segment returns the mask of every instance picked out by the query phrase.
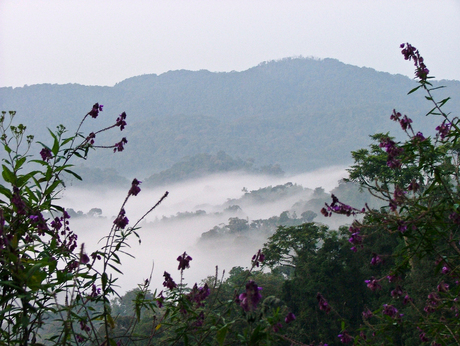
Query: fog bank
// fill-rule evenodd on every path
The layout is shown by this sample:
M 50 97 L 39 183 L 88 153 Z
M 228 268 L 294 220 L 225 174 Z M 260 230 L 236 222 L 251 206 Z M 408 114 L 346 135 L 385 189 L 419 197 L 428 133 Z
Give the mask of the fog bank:
M 199 246 L 197 242 L 202 233 L 228 221 L 229 217 L 237 216 L 248 221 L 271 217 L 291 208 L 297 200 L 308 200 L 311 196 L 311 191 L 300 192 L 300 194 L 269 203 L 245 205 L 234 215 L 223 209 L 229 199 L 238 199 L 247 192 L 270 186 L 282 185 L 290 182 L 312 190 L 320 186 L 328 192 L 338 185 L 338 181 L 347 175 L 344 167 L 331 167 L 290 177 L 257 176 L 237 173 L 210 176 L 196 180 L 172 185 L 168 189 L 169 195 L 141 224 L 142 228 L 138 232 L 142 240 L 140 244 L 134 236 L 129 243 L 131 248 L 127 251 L 136 257 L 133 259 L 122 255 L 122 269 L 124 276 L 119 279 L 120 293 L 135 287 L 149 276 L 153 264 L 152 288 L 162 288 L 163 272 L 168 271 L 178 283 L 180 279 L 176 258 L 185 251 L 192 257 L 191 268 L 185 271 L 185 281 L 192 284 L 214 274 L 216 265 L 227 272 L 234 266 L 249 267 L 252 255 L 263 245 L 267 238 L 257 236 L 249 238 L 245 237 L 237 237 L 228 244 L 224 242 L 213 243 Z M 124 190 L 118 189 L 97 189 L 86 190 L 69 187 L 64 192 L 59 205 L 86 213 L 93 208 L 100 208 L 103 213 L 98 217 L 75 217 L 71 219 L 71 228 L 79 237 L 79 244 L 84 242 L 87 252 L 91 252 L 103 245 L 97 241 L 108 233 L 130 186 L 126 186 Z M 138 196 L 132 196 L 125 207 L 130 227 L 164 195 L 165 189 L 142 189 Z M 177 213 L 190 213 L 200 211 L 194 215 L 181 218 Z M 314 210 L 318 215 L 320 210 Z

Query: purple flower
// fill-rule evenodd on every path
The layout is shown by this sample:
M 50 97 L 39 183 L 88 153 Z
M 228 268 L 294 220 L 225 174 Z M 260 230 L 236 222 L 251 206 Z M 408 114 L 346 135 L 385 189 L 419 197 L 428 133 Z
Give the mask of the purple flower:
M 428 77 L 429 71 L 425 64 L 424 65 L 424 60 L 417 49 L 408 43 L 404 44 L 399 45 L 402 50 L 401 52 L 404 56 L 404 60 L 414 60 L 414 66 L 416 67 L 415 76 L 421 80 L 419 81 L 425 82 Z
M 165 271 L 163 275 L 165 279 L 164 283 L 163 281 L 163 286 L 169 288 L 171 290 L 177 287 L 177 285 L 174 281 L 170 275 L 170 274 Z
M 317 298 L 320 310 L 322 310 L 326 312 L 327 315 L 331 310 L 331 308 L 329 305 L 326 299 L 318 292 L 316 298 Z
M 139 185 L 141 182 L 142 181 L 138 181 L 136 178 L 132 181 L 132 185 L 128 193 L 130 195 L 132 195 L 137 196 L 138 194 L 141 190 L 139 186 Z
M 25 215 L 26 213 L 26 205 L 22 199 L 20 195 L 20 191 L 15 185 L 13 188 L 13 195 L 11 199 L 11 203 L 16 207 L 16 212 L 21 215 Z
M 118 151 L 119 152 L 123 151 L 124 149 L 124 145 L 128 142 L 126 138 L 124 137 L 123 136 L 122 140 L 114 145 L 114 153 Z
M 398 298 L 403 295 L 403 292 L 401 286 L 398 285 L 395 289 L 391 291 L 391 296 L 394 298 Z
M 87 254 L 83 253 L 82 253 L 80 257 L 80 263 L 82 264 L 86 264 L 90 262 L 90 259 Z
M 291 312 L 290 312 L 286 315 L 285 319 L 285 323 L 289 323 L 295 320 L 296 319 L 295 315 Z
M 428 298 L 426 302 L 426 306 L 424 307 L 424 311 L 428 313 L 428 314 L 433 312 L 435 311 L 435 307 L 438 306 L 441 301 L 441 300 L 438 294 L 434 292 L 433 292 L 428 295 Z
M 116 219 L 115 219 L 113 223 L 119 228 L 124 229 L 127 225 L 129 222 L 128 218 L 125 216 L 126 212 L 125 212 L 124 208 L 122 208 L 119 213 Z
M 372 276 L 370 280 L 365 280 L 365 282 L 367 285 L 367 287 L 373 291 L 376 291 L 377 289 L 381 289 L 381 286 L 376 279 L 375 280 Z
M 263 287 L 258 287 L 256 283 L 252 280 L 250 280 L 246 285 L 246 292 L 240 294 L 238 298 L 239 303 L 241 307 L 242 307 L 244 311 L 253 311 L 257 306 L 262 297 L 259 291 L 261 291 Z
M 350 238 L 347 240 L 352 244 L 357 245 L 362 244 L 363 239 L 362 238 L 359 233 L 359 231 L 352 233 Z
M 414 140 L 421 142 L 425 140 L 426 139 L 423 134 L 423 133 L 419 131 L 414 137 Z
M 406 230 L 407 232 L 407 226 L 406 222 L 402 220 L 398 220 L 397 223 L 398 227 L 398 231 L 401 231 L 399 232 L 404 233 Z
M 95 141 L 94 142 L 94 138 L 97 136 L 92 132 L 87 136 L 86 141 L 91 145 L 93 145 Z
M 342 343 L 346 343 L 344 344 L 351 342 L 352 340 L 351 336 L 348 334 L 346 330 L 345 330 L 341 333 L 343 334 L 339 334 L 338 337 Z
M 189 262 L 193 259 L 192 258 L 184 252 L 182 255 L 177 258 L 177 261 L 179 261 L 178 270 L 184 271 L 186 268 L 190 268 Z
M 413 302 L 413 300 L 410 296 L 406 294 L 403 300 L 403 304 L 405 305 L 410 302 Z
M 428 342 L 429 340 L 426 336 L 426 334 L 421 328 L 417 327 L 417 328 L 419 331 L 420 332 L 419 337 L 422 343 L 423 342 Z
M 324 207 L 321 211 L 321 213 L 325 216 L 331 216 L 333 212 L 334 213 L 339 214 L 350 216 L 351 215 L 355 216 L 354 215 L 364 212 L 364 211 L 354 208 L 339 201 L 339 199 L 333 194 L 332 193 L 331 197 L 333 201 L 329 206 L 326 202 L 327 211 Z
M 372 317 L 373 315 L 372 311 L 371 311 L 367 308 L 366 310 L 362 312 L 362 314 L 363 318 L 368 319 Z
M 260 263 L 264 262 L 265 256 L 261 251 L 260 248 L 257 253 L 253 256 L 251 261 L 252 261 L 253 266 L 255 266 L 259 267 Z
M 97 288 L 96 285 L 93 284 L 92 287 L 92 294 L 91 292 L 90 297 L 95 298 L 101 294 L 101 288 Z
M 159 308 L 162 308 L 163 306 L 164 299 L 165 299 L 163 295 L 163 291 L 161 291 L 158 296 L 157 299 L 157 304 Z
M 391 274 L 387 276 L 387 278 L 390 283 L 398 280 L 398 277 L 394 275 L 391 275 Z
M 372 265 L 376 265 L 382 262 L 381 258 L 375 253 L 372 253 L 371 264 Z
M 102 257 L 97 252 L 93 252 L 91 255 L 92 258 L 95 262 L 96 258 L 97 260 L 101 260 Z
M 116 122 L 116 126 L 120 127 L 121 132 L 125 127 L 127 124 L 125 120 L 126 118 L 126 113 L 124 112 L 117 118 Z
M 395 108 L 394 110 L 393 108 L 393 112 L 391 116 L 390 117 L 391 120 L 396 121 L 400 121 L 400 119 L 402 115 L 400 112 L 396 112 Z
M 442 140 L 449 135 L 451 126 L 451 124 L 445 120 L 444 120 L 442 124 L 436 127 L 436 131 L 438 131 L 438 134 L 439 136 Z
M 30 215 L 29 218 L 33 224 L 35 224 L 37 228 L 38 234 L 38 235 L 43 236 L 48 229 L 48 227 L 46 222 L 44 219 L 42 214 L 40 213 L 36 214 L 38 215 Z
M 446 282 L 441 282 L 437 287 L 438 292 L 440 292 L 445 293 L 449 291 L 449 284 L 445 283 Z
M 405 115 L 404 115 L 403 119 L 400 120 L 400 124 L 403 130 L 406 131 L 408 127 L 410 129 L 412 128 L 410 124 L 412 123 L 412 120 Z
M 87 114 L 94 118 L 97 118 L 99 111 L 102 111 L 103 109 L 103 105 L 99 105 L 98 103 L 94 103 L 92 110 Z
M 398 310 L 392 305 L 386 304 L 384 304 L 383 307 L 384 309 L 382 313 L 385 315 L 389 316 L 389 317 L 393 318 L 397 317 Z
M 386 152 L 388 153 L 387 166 L 394 169 L 396 168 L 400 168 L 402 163 L 401 160 L 395 158 L 399 155 L 404 151 L 403 148 L 397 146 L 395 142 L 388 137 L 386 137 L 381 139 L 381 141 L 379 145 L 381 148 L 385 148 Z
M 84 321 L 80 321 L 80 326 L 81 330 L 88 332 L 91 331 L 90 327 L 86 325 L 86 322 Z
M 48 148 L 42 148 L 41 152 L 40 150 L 40 154 L 41 156 L 43 161 L 48 161 L 52 158 L 52 154 L 50 149 Z
M 199 307 L 203 306 L 203 302 L 210 294 L 210 290 L 207 284 L 207 283 L 202 287 L 198 288 L 196 282 L 191 291 L 187 296 L 189 300 L 194 301 Z
M 279 323 L 277 323 L 272 327 L 274 332 L 276 333 L 280 331 L 279 330 L 282 328 L 282 324 L 278 322 Z
M 448 274 L 450 272 L 450 268 L 446 266 L 443 266 L 441 272 L 444 274 Z

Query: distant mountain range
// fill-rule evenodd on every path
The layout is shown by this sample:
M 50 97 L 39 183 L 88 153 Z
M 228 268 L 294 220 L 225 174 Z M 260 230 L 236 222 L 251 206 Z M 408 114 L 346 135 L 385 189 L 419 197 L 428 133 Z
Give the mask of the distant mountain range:
M 401 132 L 397 125 L 389 120 L 393 107 L 412 118 L 414 127 L 430 135 L 442 120 L 424 116 L 431 106 L 420 92 L 407 96 L 407 92 L 415 86 L 415 82 L 409 78 L 345 64 L 333 59 L 288 58 L 283 60 L 266 62 L 242 72 L 215 73 L 207 71 L 172 71 L 159 75 L 152 74 L 129 78 L 111 87 L 85 86 L 75 84 L 57 85 L 46 84 L 27 86 L 20 88 L 0 88 L 0 110 L 17 110 L 17 122 L 25 123 L 38 140 L 47 140 L 46 126 L 52 128 L 61 123 L 67 126 L 69 130 L 75 130 L 81 119 L 96 101 L 105 106 L 99 118 L 83 128 L 87 132 L 111 124 L 123 110 L 128 114 L 126 131 L 98 137 L 97 144 L 113 144 L 123 137 L 129 139 L 126 148 L 122 153 L 97 152 L 84 164 L 89 168 L 114 169 L 123 176 L 149 177 L 178 163 L 184 158 L 201 154 L 214 155 L 221 151 L 238 160 L 254 162 L 260 167 L 277 164 L 289 174 L 335 164 L 347 164 L 351 162 L 350 152 L 369 144 L 369 134 L 391 131 L 396 134 Z M 435 81 L 434 86 L 443 85 L 448 87 L 437 91 L 439 98 L 451 95 L 452 99 L 446 106 L 446 110 L 459 114 L 460 106 L 460 81 Z

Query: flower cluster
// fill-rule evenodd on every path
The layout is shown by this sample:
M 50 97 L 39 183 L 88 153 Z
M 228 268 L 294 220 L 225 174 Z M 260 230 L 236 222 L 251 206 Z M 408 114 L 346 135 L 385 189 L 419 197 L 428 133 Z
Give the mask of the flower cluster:
M 347 343 L 352 342 L 352 338 L 351 337 L 345 329 L 341 334 L 338 335 L 338 339 L 339 338 L 341 342 L 346 344 Z
M 251 261 L 253 266 L 259 267 L 260 263 L 262 263 L 265 259 L 265 255 L 261 252 L 260 248 L 257 253 L 253 256 Z
M 98 103 L 94 103 L 92 110 L 87 114 L 89 115 L 93 118 L 97 118 L 98 115 L 100 111 L 103 111 L 103 105 L 99 105 Z
M 170 274 L 165 271 L 163 275 L 165 279 L 163 283 L 163 286 L 169 288 L 171 290 L 177 287 L 177 285 L 172 278 Z
M 117 119 L 116 121 L 116 125 L 114 126 L 120 127 L 121 132 L 124 129 L 127 124 L 125 120 L 127 115 L 126 114 L 124 111 Z
M 348 240 L 351 244 L 356 245 L 361 245 L 363 241 L 363 239 L 361 235 L 360 234 L 360 229 L 355 226 L 350 226 L 349 230 L 351 234 L 350 238 Z
M 246 285 L 246 291 L 242 293 L 237 297 L 236 302 L 242 307 L 244 311 L 251 311 L 255 310 L 262 297 L 260 293 L 263 287 L 258 287 L 256 283 L 252 279 Z
M 339 200 L 336 196 L 332 194 L 331 197 L 333 201 L 329 206 L 326 202 L 325 204 L 327 208 L 327 209 L 323 207 L 320 212 L 326 217 L 328 217 L 332 216 L 332 213 L 338 214 L 342 214 L 347 216 L 356 215 L 364 212 L 365 210 L 366 209 L 359 210 L 343 203 L 339 201 Z
M 400 313 L 398 316 L 398 309 L 392 305 L 388 304 L 384 304 L 382 313 L 392 318 L 402 317 L 402 315 Z
M 33 215 L 29 216 L 30 221 L 34 224 L 36 225 L 38 234 L 39 236 L 43 236 L 48 229 L 48 227 L 46 222 L 44 219 L 42 214 L 40 213 L 36 214 L 38 215 Z
M 195 302 L 198 307 L 204 306 L 203 302 L 210 294 L 210 290 L 207 284 L 207 283 L 202 287 L 198 287 L 196 282 L 191 291 L 187 296 L 187 298 L 191 301 Z
M 400 112 L 396 112 L 395 108 L 394 110 L 393 108 L 393 112 L 391 116 L 390 117 L 391 120 L 396 121 L 400 123 L 402 129 L 407 132 L 407 131 L 409 128 L 412 132 L 412 125 L 411 127 L 412 120 L 405 115 L 403 117 L 402 114 Z
M 399 46 L 403 49 L 401 52 L 404 56 L 405 60 L 412 60 L 416 69 L 415 73 L 416 77 L 420 79 L 420 81 L 425 82 L 428 77 L 429 71 L 424 63 L 424 60 L 417 49 L 408 43 L 404 43 Z
M 379 280 L 377 280 L 373 277 L 372 276 L 370 280 L 365 280 L 365 282 L 367 285 L 367 287 L 373 291 L 375 291 L 382 288 L 380 284 L 379 285 Z
M 294 314 L 295 313 L 290 312 L 286 315 L 285 319 L 285 323 L 289 323 L 295 320 L 296 318 Z
M 124 149 L 124 145 L 127 144 L 128 141 L 127 140 L 124 136 L 121 141 L 117 143 L 115 143 L 114 148 L 114 153 L 118 151 L 119 152 L 123 151 Z
M 429 294 L 426 302 L 426 306 L 424 307 L 424 311 L 429 314 L 435 311 L 436 307 L 441 303 L 441 299 L 437 293 L 433 292 Z
M 372 265 L 376 265 L 382 262 L 382 260 L 378 254 L 374 253 L 372 253 L 371 264 Z
M 141 185 L 141 181 L 139 181 L 135 178 L 132 182 L 132 184 L 130 189 L 128 193 L 130 195 L 137 196 L 138 194 L 141 190 L 139 186 L 140 183 Z
M 13 188 L 13 195 L 11 199 L 11 203 L 15 206 L 17 214 L 22 215 L 26 215 L 26 205 L 24 201 L 23 201 L 21 197 L 19 188 L 15 186 Z
M 436 131 L 439 133 L 437 135 L 443 140 L 448 136 L 451 130 L 451 123 L 446 120 L 444 120 L 442 124 L 436 127 Z
M 189 263 L 192 259 L 192 257 L 186 254 L 186 252 L 185 251 L 182 255 L 177 258 L 177 261 L 179 261 L 178 270 L 184 271 L 186 268 L 190 268 L 190 264 Z
M 70 230 L 69 222 L 70 216 L 65 210 L 61 217 L 55 217 L 53 221 L 49 224 L 54 232 L 54 237 L 60 245 L 61 249 L 65 250 L 66 252 L 71 253 L 77 248 L 77 242 L 78 236 Z
M 52 154 L 50 149 L 45 147 L 40 151 L 40 155 L 41 155 L 43 161 L 48 161 L 52 158 Z
M 331 310 L 331 308 L 329 305 L 327 301 L 322 295 L 321 293 L 317 293 L 317 295 L 316 297 L 318 301 L 319 307 L 319 309 L 325 311 L 327 315 Z
M 379 145 L 381 148 L 385 148 L 385 151 L 388 153 L 387 166 L 393 169 L 400 168 L 402 163 L 400 159 L 396 158 L 405 150 L 402 148 L 397 146 L 395 142 L 388 137 L 384 138 L 383 137 Z
M 96 136 L 95 133 L 91 132 L 86 138 L 86 142 L 90 144 L 91 145 L 93 145 L 95 141 L 96 140 L 94 140 Z
M 114 223 L 116 227 L 123 229 L 126 227 L 129 222 L 128 218 L 125 216 L 126 212 L 125 212 L 124 208 L 122 208 L 119 213 L 117 217 L 113 222 Z

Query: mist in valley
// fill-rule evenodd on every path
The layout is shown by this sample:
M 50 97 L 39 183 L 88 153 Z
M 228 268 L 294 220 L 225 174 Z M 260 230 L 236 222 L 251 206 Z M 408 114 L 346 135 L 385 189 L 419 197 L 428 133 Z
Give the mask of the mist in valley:
M 213 238 L 203 239 L 203 234 L 213 229 L 225 230 L 230 218 L 249 224 L 256 220 L 273 218 L 284 212 L 292 218 L 299 218 L 305 206 L 314 206 L 311 211 L 317 214 L 313 221 L 327 224 L 334 228 L 342 224 L 351 223 L 352 219 L 342 218 L 325 218 L 320 212 L 322 200 L 314 202 L 315 194 L 321 193 L 322 198 L 337 186 L 339 181 L 346 176 L 346 167 L 336 166 L 292 176 L 279 177 L 238 173 L 211 175 L 196 180 L 173 184 L 167 188 L 143 188 L 138 196 L 131 196 L 125 207 L 127 217 L 130 221 L 128 226 L 132 226 L 169 190 L 169 196 L 141 222 L 139 232 L 141 243 L 134 235 L 129 241 L 130 248 L 126 250 L 136 258 L 121 255 L 123 275 L 118 281 L 119 293 L 132 289 L 149 277 L 152 270 L 152 289 L 162 289 L 163 275 L 164 271 L 169 272 L 177 283 L 180 279 L 176 258 L 185 251 L 192 257 L 191 267 L 184 272 L 184 282 L 191 285 L 215 274 L 218 266 L 219 278 L 224 270 L 228 273 L 233 266 L 251 267 L 251 258 L 263 245 L 274 230 L 273 226 L 269 231 L 221 234 Z M 121 205 L 125 199 L 130 186 L 111 188 L 97 188 L 85 189 L 69 186 L 64 192 L 60 201 L 65 208 L 72 209 L 71 228 L 79 237 L 79 244 L 85 243 L 85 252 L 90 253 L 104 245 L 99 240 L 108 234 Z M 261 195 L 269 197 L 261 201 Z

